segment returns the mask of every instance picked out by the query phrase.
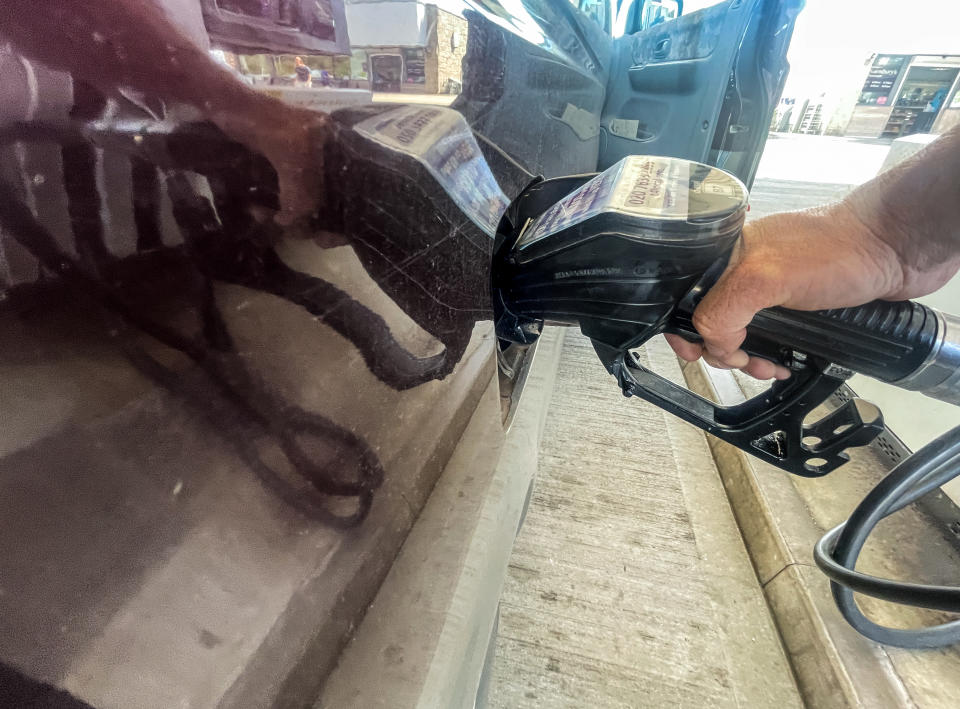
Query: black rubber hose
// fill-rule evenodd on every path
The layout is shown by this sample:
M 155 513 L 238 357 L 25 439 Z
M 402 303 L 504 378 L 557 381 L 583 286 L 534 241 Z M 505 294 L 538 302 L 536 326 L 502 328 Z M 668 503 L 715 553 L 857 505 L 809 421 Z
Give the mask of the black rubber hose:
M 899 582 L 875 577 L 855 571 L 856 561 L 871 532 L 882 519 L 898 511 L 928 493 L 960 475 L 960 425 L 936 439 L 896 467 L 868 494 L 845 523 L 829 531 L 815 546 L 814 558 L 818 566 L 830 579 L 834 599 L 842 615 L 857 631 L 876 642 L 909 649 L 934 648 L 960 643 L 960 620 L 923 628 L 911 629 L 888 628 L 871 621 L 860 610 L 854 598 L 854 592 L 901 604 L 960 613 L 960 588 Z

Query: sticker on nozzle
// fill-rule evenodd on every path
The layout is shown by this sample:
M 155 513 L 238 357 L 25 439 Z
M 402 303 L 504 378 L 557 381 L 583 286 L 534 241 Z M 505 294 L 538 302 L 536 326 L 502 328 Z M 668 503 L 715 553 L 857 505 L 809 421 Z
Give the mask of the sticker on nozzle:
M 488 235 L 493 236 L 509 201 L 500 188 L 463 116 L 455 110 L 428 106 L 403 106 L 360 122 L 353 128 L 359 133 L 384 146 L 410 155 L 423 164 L 464 213 Z
M 568 228 L 602 212 L 616 212 L 629 216 L 658 219 L 686 219 L 688 215 L 688 204 L 690 184 L 690 164 L 687 160 L 650 156 L 628 156 L 574 191 L 543 214 L 529 227 L 521 240 L 520 245 L 527 244 Z
M 625 158 L 623 170 L 615 191 L 611 206 L 624 213 L 645 217 L 686 219 L 688 215 L 688 203 L 690 184 L 690 163 L 686 160 L 655 157 L 632 157 Z

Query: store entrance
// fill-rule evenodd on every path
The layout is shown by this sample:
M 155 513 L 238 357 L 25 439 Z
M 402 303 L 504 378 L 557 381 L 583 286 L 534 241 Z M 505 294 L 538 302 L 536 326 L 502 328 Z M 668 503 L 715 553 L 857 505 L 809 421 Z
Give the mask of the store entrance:
M 400 92 L 403 63 L 401 55 L 384 54 L 371 56 L 371 70 L 372 90 L 386 92 Z
M 946 99 L 958 72 L 958 68 L 916 66 L 909 68 L 890 116 L 881 137 L 895 138 L 913 134 L 929 132 Z

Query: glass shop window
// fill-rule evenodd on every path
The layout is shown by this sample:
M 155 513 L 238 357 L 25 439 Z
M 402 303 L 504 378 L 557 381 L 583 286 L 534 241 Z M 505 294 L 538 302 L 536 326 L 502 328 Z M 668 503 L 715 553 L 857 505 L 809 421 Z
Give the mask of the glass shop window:
M 423 48 L 415 48 L 413 49 L 403 49 L 403 55 L 405 70 L 405 81 L 409 84 L 425 84 L 425 54 Z

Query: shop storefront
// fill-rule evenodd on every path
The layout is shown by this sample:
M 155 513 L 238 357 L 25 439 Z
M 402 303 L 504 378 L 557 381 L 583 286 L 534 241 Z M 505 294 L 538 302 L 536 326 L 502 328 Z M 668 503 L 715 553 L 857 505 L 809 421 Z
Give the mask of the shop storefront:
M 370 80 L 372 90 L 393 92 L 404 91 L 425 91 L 425 50 L 421 47 L 380 47 L 382 48 L 354 49 L 354 55 L 365 54 L 368 69 L 364 70 L 362 78 Z
M 960 76 L 960 55 L 921 55 L 879 54 L 874 57 L 861 87 L 858 99 L 846 128 L 845 135 L 893 139 L 917 133 L 940 133 L 960 121 L 960 100 L 957 96 L 958 80 Z
M 354 0 L 346 5 L 352 50 L 351 80 L 367 82 L 372 91 L 441 93 L 450 91 L 450 86 L 459 86 L 461 79 L 461 64 L 466 48 L 467 21 L 461 17 L 432 5 L 409 0 Z

